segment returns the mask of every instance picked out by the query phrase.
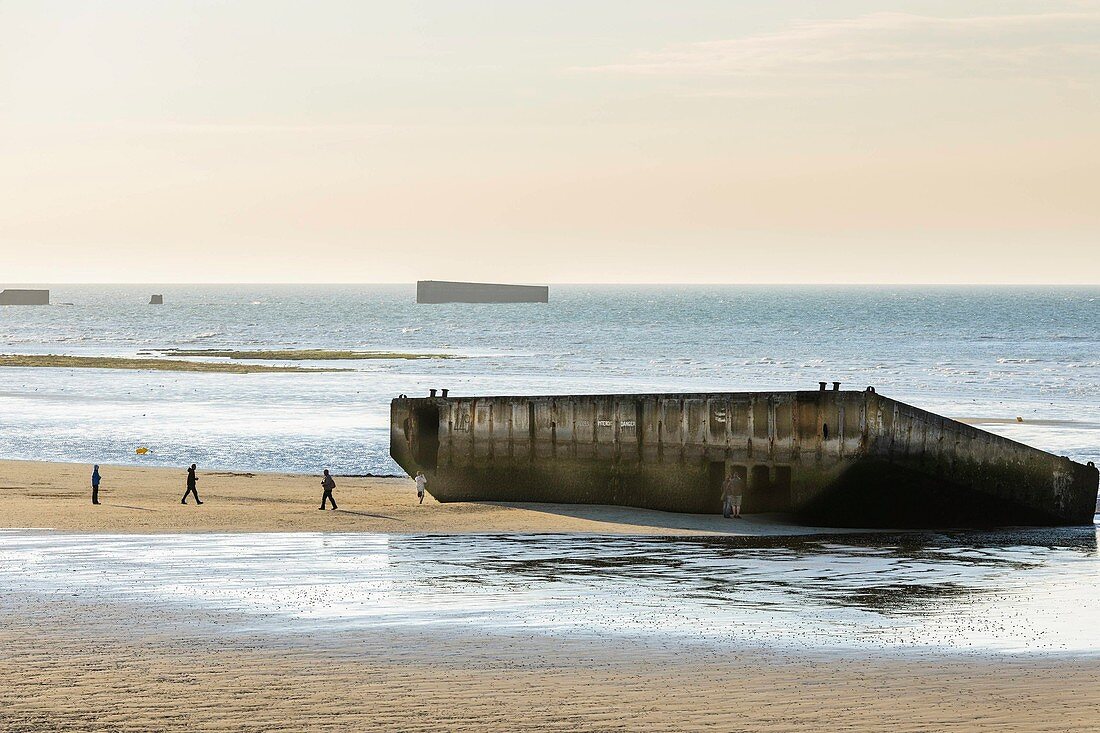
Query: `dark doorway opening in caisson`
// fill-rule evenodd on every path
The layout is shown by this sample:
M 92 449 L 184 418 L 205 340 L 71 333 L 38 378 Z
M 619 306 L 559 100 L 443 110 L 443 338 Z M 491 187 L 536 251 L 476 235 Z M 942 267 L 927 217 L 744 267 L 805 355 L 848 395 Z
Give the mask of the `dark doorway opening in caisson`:
M 415 409 L 414 414 L 415 429 L 413 437 L 413 455 L 417 465 L 424 469 L 435 469 L 438 462 L 439 438 L 439 408 L 435 406 L 426 406 Z

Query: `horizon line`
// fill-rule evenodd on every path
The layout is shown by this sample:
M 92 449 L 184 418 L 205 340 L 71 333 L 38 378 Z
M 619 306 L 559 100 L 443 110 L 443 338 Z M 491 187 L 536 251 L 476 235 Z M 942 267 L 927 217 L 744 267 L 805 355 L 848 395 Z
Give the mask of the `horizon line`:
M 680 286 L 793 287 L 806 286 L 863 287 L 1100 287 L 1100 282 L 1001 281 L 995 282 L 932 282 L 898 281 L 871 282 L 861 281 L 760 281 L 750 282 L 716 281 L 672 281 L 668 282 L 650 281 L 576 281 L 508 282 L 481 280 L 451 280 L 447 282 L 463 282 L 487 284 L 554 286 L 612 286 L 661 287 Z M 389 286 L 414 286 L 418 281 L 357 281 L 335 282 L 330 280 L 308 281 L 241 281 L 218 280 L 214 281 L 30 281 L 0 284 L 0 289 L 39 286 L 201 286 L 221 285 L 230 286 L 311 286 L 322 285 L 339 287 L 372 285 Z

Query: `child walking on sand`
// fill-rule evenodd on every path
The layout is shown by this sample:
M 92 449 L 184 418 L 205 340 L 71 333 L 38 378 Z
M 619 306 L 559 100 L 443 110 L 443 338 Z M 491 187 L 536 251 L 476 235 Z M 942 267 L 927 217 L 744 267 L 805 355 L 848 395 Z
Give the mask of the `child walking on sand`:
M 415 479 L 417 494 L 419 500 L 419 504 L 423 503 L 425 496 L 427 479 L 423 472 L 424 471 L 418 471 Z

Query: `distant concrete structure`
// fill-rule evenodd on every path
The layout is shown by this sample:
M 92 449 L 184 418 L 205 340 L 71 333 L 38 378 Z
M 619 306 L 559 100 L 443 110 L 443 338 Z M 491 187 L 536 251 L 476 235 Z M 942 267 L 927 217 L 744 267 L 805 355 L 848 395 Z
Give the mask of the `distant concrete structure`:
M 744 480 L 743 512 L 788 512 L 809 523 L 856 527 L 1037 525 L 1091 524 L 1097 501 L 1098 471 L 1092 463 L 1084 465 L 874 393 L 873 389 L 844 391 L 822 385 L 818 391 L 486 397 L 436 397 L 394 399 L 391 404 L 391 456 L 410 475 L 424 469 L 431 494 L 441 501 L 502 501 L 604 504 L 693 513 L 719 513 L 724 476 L 737 474 Z
M 417 303 L 430 304 L 454 303 L 548 303 L 549 286 L 538 286 L 442 281 L 427 280 L 417 282 Z
M 50 305 L 50 290 L 24 289 L 4 289 L 0 294 L 0 305 Z
M 154 294 L 150 296 L 149 304 L 155 305 L 159 305 L 163 304 L 163 295 L 159 294 Z

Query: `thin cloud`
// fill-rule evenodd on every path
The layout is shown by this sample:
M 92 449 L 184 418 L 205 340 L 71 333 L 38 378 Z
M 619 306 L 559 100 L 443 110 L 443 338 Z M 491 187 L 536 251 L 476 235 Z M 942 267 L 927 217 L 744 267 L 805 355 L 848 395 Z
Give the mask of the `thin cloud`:
M 315 124 L 239 123 L 212 122 L 208 123 L 158 123 L 132 126 L 148 130 L 172 132 L 220 134 L 251 134 L 262 133 L 285 134 L 339 133 L 371 134 L 392 131 L 397 126 L 390 124 L 353 123 L 343 124 L 333 124 L 319 123 Z
M 1100 12 L 1076 12 L 948 18 L 885 12 L 851 18 L 820 21 L 800 21 L 779 32 L 737 38 L 684 44 L 644 53 L 620 63 L 584 68 L 589 72 L 671 77 L 818 78 L 901 78 L 924 75 L 942 76 L 1035 77 L 1075 80 L 1097 77 L 1100 58 Z

